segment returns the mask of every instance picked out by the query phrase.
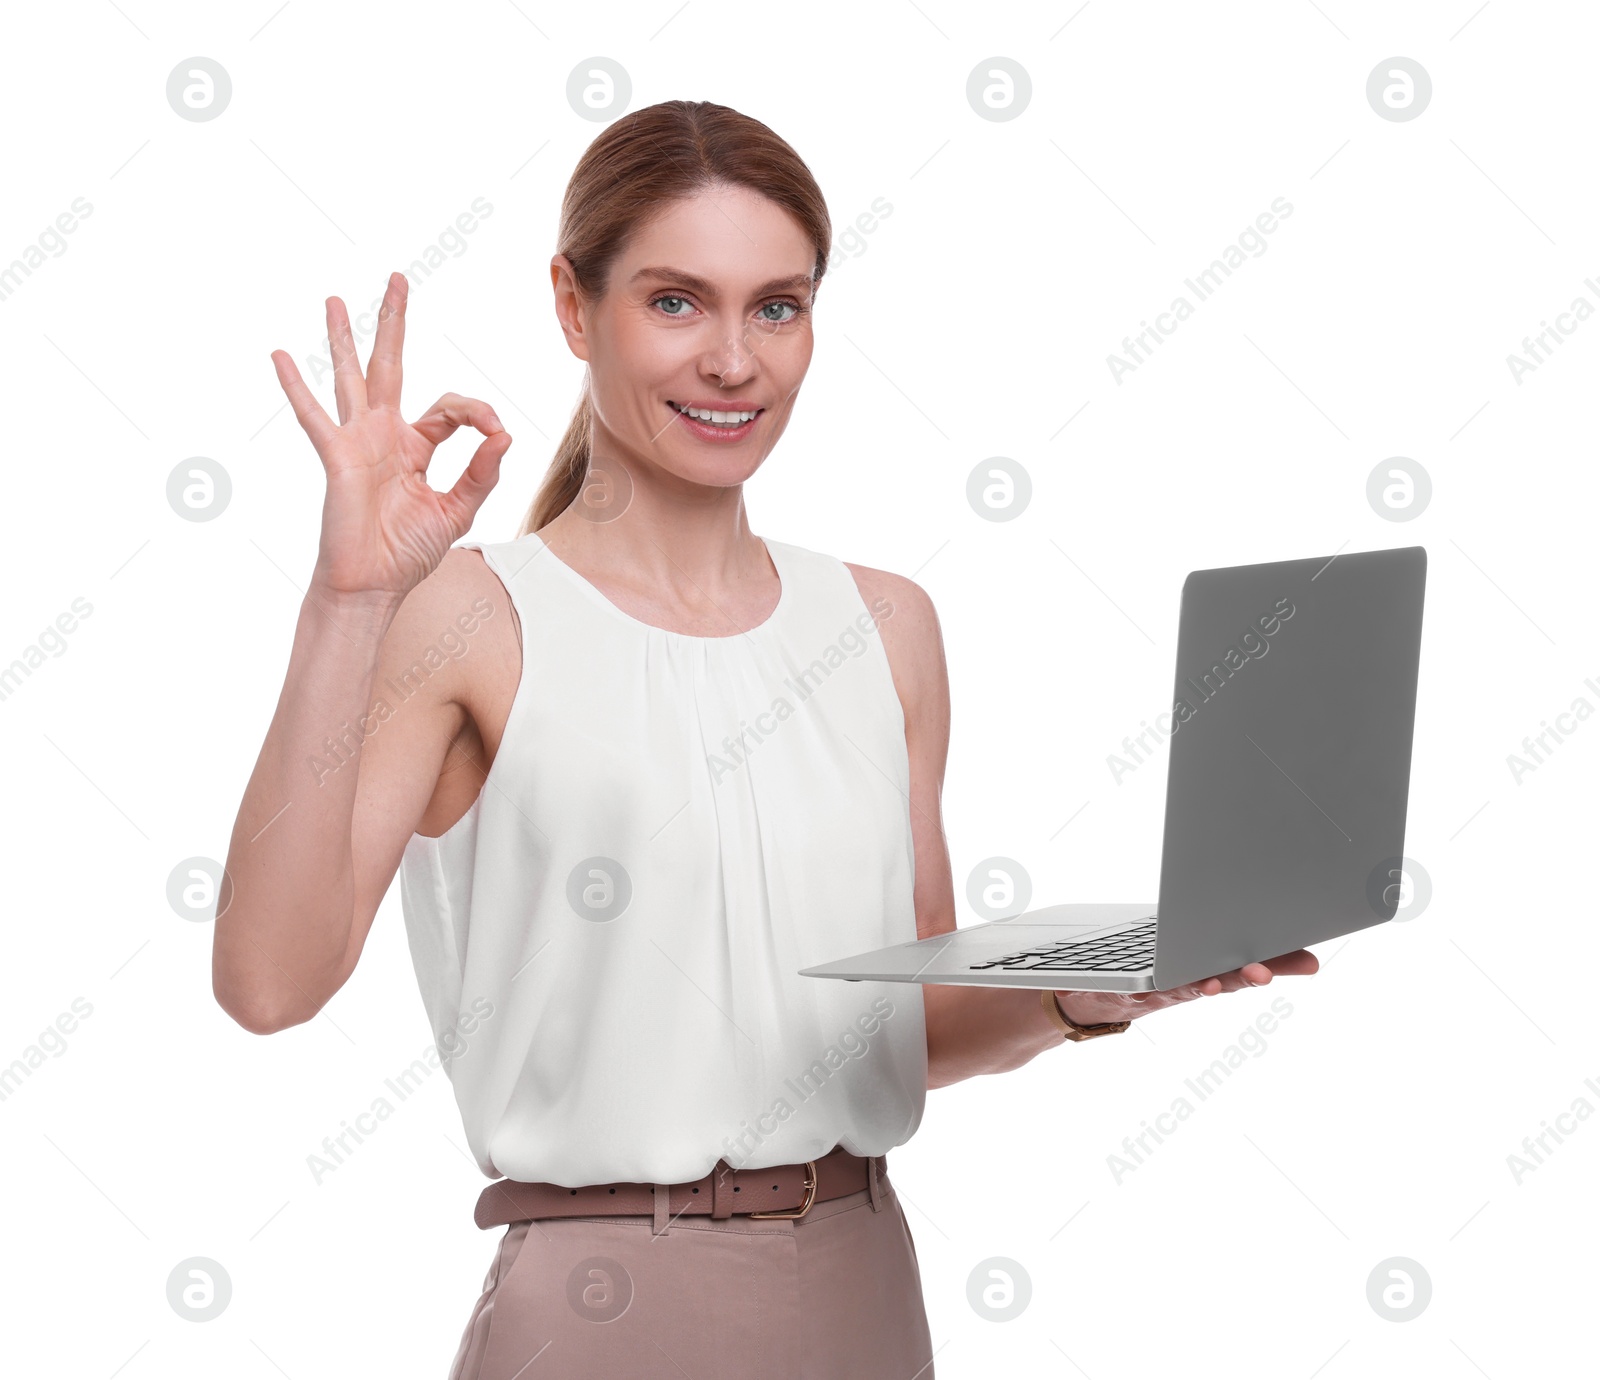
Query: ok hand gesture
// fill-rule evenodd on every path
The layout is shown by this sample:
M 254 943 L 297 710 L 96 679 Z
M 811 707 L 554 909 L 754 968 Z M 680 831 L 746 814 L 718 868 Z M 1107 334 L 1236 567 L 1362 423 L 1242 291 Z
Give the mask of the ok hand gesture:
M 345 304 L 335 296 L 326 302 L 329 341 L 335 365 L 336 426 L 310 392 L 287 351 L 271 353 L 279 381 L 322 462 L 327 480 L 318 560 L 312 582 L 325 592 L 341 596 L 372 594 L 401 597 L 438 567 L 448 549 L 469 530 L 474 516 L 499 478 L 499 465 L 512 440 L 485 401 L 448 392 L 412 424 L 400 416 L 401 362 L 408 283 L 403 274 L 393 273 L 388 281 L 366 377 L 361 373 Z M 463 424 L 485 435 L 464 472 L 447 493 L 436 493 L 427 483 L 426 470 L 436 447 Z

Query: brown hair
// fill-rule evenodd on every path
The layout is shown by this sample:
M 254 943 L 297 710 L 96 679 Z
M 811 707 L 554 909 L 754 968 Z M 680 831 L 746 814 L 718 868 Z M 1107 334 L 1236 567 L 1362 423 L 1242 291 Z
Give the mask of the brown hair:
M 580 296 L 593 301 L 605 292 L 611 268 L 632 234 L 672 203 L 716 184 L 739 186 L 765 196 L 789 211 L 816 244 L 813 295 L 822 280 L 831 248 L 831 223 L 819 185 L 795 150 L 767 126 L 728 107 L 704 101 L 673 100 L 640 109 L 612 123 L 588 146 L 575 168 L 564 195 L 556 250 L 571 260 Z M 589 464 L 593 421 L 588 373 L 571 420 L 517 535 L 537 531 L 566 509 L 582 490 Z

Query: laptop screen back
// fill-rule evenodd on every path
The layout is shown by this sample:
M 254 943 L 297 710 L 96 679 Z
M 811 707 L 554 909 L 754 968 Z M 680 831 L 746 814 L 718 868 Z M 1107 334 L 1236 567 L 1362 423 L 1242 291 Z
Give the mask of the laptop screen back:
M 1407 806 L 1426 564 L 1425 549 L 1417 547 L 1196 571 L 1183 585 L 1168 770 L 1155 979 L 1158 989 L 1177 986 L 1391 919 L 1397 908 Z

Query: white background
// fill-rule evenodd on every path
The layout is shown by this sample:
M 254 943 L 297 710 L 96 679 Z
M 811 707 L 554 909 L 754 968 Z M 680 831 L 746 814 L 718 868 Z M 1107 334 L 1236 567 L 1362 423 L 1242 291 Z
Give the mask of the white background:
M 1430 564 L 1406 851 L 1432 878 L 1422 914 L 1320 947 L 1321 974 L 1155 1014 L 1123 1037 L 1052 1050 L 1020 1071 L 932 1092 L 919 1134 L 889 1157 L 919 1248 L 940 1376 L 1523 1376 L 1589 1370 L 1599 1127 L 1591 1117 L 1518 1183 L 1506 1158 L 1578 1099 L 1600 1108 L 1592 885 L 1594 718 L 1518 783 L 1506 758 L 1579 697 L 1600 707 L 1592 601 L 1596 320 L 1518 382 L 1506 360 L 1600 276 L 1592 145 L 1599 24 L 1587 6 L 1505 3 L 1010 4 L 612 5 L 185 5 L 123 0 L 10 12 L 0 264 L 20 255 L 79 196 L 93 211 L 0 305 L 9 487 L 0 665 L 20 656 L 80 596 L 93 612 L 1 705 L 11 922 L 0 995 L 0 1066 L 81 1000 L 93 1010 L 0 1106 L 7 1186 L 5 1367 L 88 1377 L 444 1375 L 496 1242 L 469 1220 L 481 1183 L 440 1076 L 318 1185 L 306 1161 L 430 1043 L 393 888 L 356 974 L 317 1020 L 266 1039 L 244 1033 L 211 999 L 209 928 L 173 914 L 166 879 L 184 858 L 220 857 L 276 698 L 317 540 L 323 474 L 277 387 L 268 351 L 287 347 L 307 370 L 329 293 L 362 310 L 479 196 L 494 210 L 411 298 L 406 413 L 451 389 L 489 398 L 518 439 L 472 536 L 511 537 L 566 422 L 582 374 L 555 327 L 546 272 L 565 178 L 599 128 L 567 105 L 568 72 L 601 54 L 631 73 L 633 108 L 673 97 L 715 99 L 771 124 L 813 167 L 841 232 L 879 197 L 893 209 L 823 283 L 815 361 L 787 435 L 745 491 L 756 532 L 915 577 L 940 610 L 955 708 L 944 806 L 963 924 L 972 866 L 1000 854 L 1027 867 L 1034 903 L 1155 898 L 1165 755 L 1116 783 L 1105 759 L 1169 702 L 1179 587 L 1190 569 L 1422 543 Z M 1105 361 L 1280 196 L 1294 213 L 1138 370 L 1117 381 Z M 1293 1004 L 1265 1047 L 1119 1184 L 1107 1160 L 1278 997 Z M 167 1274 L 190 1255 L 222 1262 L 235 1295 L 214 1323 L 183 1321 L 165 1300 Z M 1034 498 L 1013 522 L 981 521 L 965 500 L 967 475 L 992 455 L 1026 467 Z M 209 123 L 181 121 L 165 100 L 168 73 L 197 54 L 228 69 L 232 103 Z M 234 491 L 220 519 L 186 523 L 166 503 L 167 475 L 193 455 L 221 463 Z M 1392 123 L 1367 104 L 1367 74 L 1394 54 L 1427 68 L 1434 95 L 1418 119 Z M 998 54 L 1028 69 L 1033 98 L 1015 120 L 982 120 L 965 99 L 969 72 Z M 1033 1302 L 1011 1323 L 983 1320 L 966 1301 L 972 1267 L 1000 1255 L 1028 1271 Z M 1426 466 L 1434 497 L 1414 521 L 1387 521 L 1366 500 L 1367 475 L 1394 455 Z M 1433 1282 L 1428 1309 L 1398 1324 L 1368 1304 L 1367 1276 L 1392 1255 L 1418 1261 Z M 457 437 L 434 460 L 436 489 L 454 482 L 471 444 Z

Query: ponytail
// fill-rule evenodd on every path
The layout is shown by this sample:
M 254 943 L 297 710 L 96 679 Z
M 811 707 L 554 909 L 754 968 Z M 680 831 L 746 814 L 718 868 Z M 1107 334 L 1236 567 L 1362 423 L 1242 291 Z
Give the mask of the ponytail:
M 554 458 L 527 512 L 518 535 L 523 536 L 541 529 L 568 507 L 581 492 L 587 473 L 592 441 L 592 409 L 588 371 L 569 425 L 559 444 Z

